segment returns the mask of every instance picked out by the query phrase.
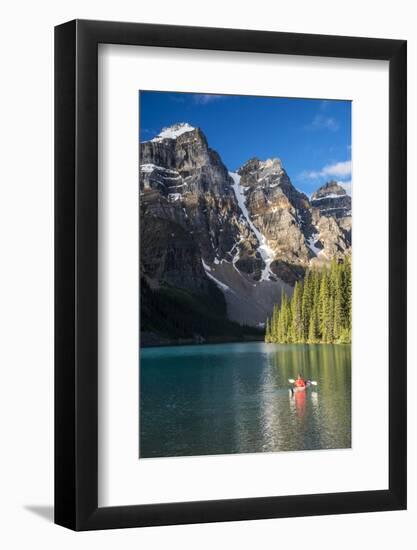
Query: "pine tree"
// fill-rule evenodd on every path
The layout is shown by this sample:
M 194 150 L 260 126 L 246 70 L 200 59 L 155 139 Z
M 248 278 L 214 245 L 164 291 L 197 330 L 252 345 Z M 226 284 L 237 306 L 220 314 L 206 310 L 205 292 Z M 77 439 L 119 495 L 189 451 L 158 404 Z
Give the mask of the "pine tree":
M 290 338 L 292 342 L 302 342 L 304 338 L 303 322 L 302 317 L 302 296 L 303 288 L 301 284 L 297 281 L 294 288 L 294 292 L 291 301 L 291 319 L 290 334 Z
M 307 342 L 311 344 L 318 343 L 319 341 L 319 330 L 318 315 L 318 311 L 317 307 L 314 307 L 311 314 L 309 321 L 309 328 Z
M 280 312 L 279 321 L 278 338 L 281 343 L 286 343 L 288 339 L 288 304 L 286 292 L 282 292 Z
M 329 321 L 330 303 L 330 288 L 327 270 L 326 266 L 322 271 L 320 275 L 319 307 L 319 329 L 320 337 L 321 341 L 327 343 L 329 339 L 328 328 Z
M 277 303 L 274 307 L 273 311 L 272 322 L 272 338 L 273 342 L 277 342 L 278 327 L 278 323 L 279 309 Z
M 320 296 L 321 276 L 319 270 L 313 267 L 312 276 L 312 290 L 313 298 L 312 313 L 315 317 L 317 338 L 319 342 L 320 339 Z
M 342 307 L 343 303 L 342 284 L 342 266 L 339 265 L 335 275 L 335 280 L 334 285 L 335 289 L 334 298 L 333 323 L 333 331 L 334 341 L 338 341 L 342 331 L 343 327 L 343 314 Z
M 271 341 L 270 323 L 269 318 L 266 319 L 265 336 L 265 342 L 267 343 L 271 343 L 272 339 Z
M 326 329 L 327 339 L 327 343 L 333 343 L 334 341 L 334 305 L 335 301 L 333 293 L 330 293 L 329 298 L 329 307 L 327 323 Z
M 283 300 L 281 313 L 282 315 L 282 339 L 283 343 L 292 343 L 291 327 L 292 323 L 292 319 L 291 304 L 288 298 L 286 293 L 284 291 Z
M 280 309 L 277 316 L 276 333 L 276 342 L 279 343 L 283 343 L 284 339 L 283 320 L 283 314 L 282 309 Z
M 343 301 L 342 312 L 343 310 L 343 324 L 344 328 L 351 330 L 351 318 L 352 296 L 352 287 L 351 264 L 351 258 L 347 256 L 343 266 L 342 275 Z
M 309 331 L 310 319 L 312 314 L 312 310 L 314 297 L 314 286 L 313 275 L 309 270 L 305 277 L 303 286 L 302 301 L 302 321 L 303 341 L 307 341 L 309 336 Z

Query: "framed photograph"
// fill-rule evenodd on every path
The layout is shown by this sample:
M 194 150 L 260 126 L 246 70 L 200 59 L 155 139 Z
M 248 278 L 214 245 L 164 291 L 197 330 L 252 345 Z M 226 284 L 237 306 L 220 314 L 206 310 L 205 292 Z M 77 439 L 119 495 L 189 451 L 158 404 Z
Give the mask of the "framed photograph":
M 76 530 L 84 530 L 406 509 L 406 41 L 394 40 L 76 20 L 55 28 L 56 355 L 55 372 L 55 523 Z

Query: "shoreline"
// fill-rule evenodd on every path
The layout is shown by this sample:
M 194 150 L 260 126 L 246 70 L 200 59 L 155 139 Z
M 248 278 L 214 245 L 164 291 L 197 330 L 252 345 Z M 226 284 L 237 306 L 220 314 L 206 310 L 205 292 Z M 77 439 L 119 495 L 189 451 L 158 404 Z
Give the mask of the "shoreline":
M 228 339 L 226 338 L 201 342 L 190 341 L 192 339 L 187 339 L 172 341 L 168 341 L 143 344 L 139 345 L 139 349 L 147 349 L 161 347 L 179 347 L 184 346 L 195 347 L 207 345 L 213 345 L 233 343 L 261 343 L 282 346 L 291 346 L 295 345 L 300 346 L 319 346 L 323 345 L 328 346 L 351 346 L 351 343 L 324 343 L 326 342 L 308 343 L 297 342 L 291 343 L 268 343 L 264 342 L 263 338 L 252 338 L 254 337 L 246 339 Z
M 168 339 L 151 342 L 140 343 L 140 349 L 150 348 L 157 347 L 180 346 L 190 346 L 211 345 L 227 343 L 239 343 L 260 342 L 264 342 L 264 337 L 263 335 L 258 338 L 254 335 L 255 336 L 248 336 L 248 338 L 231 338 L 226 337 L 210 338 L 199 341 L 191 338 L 187 338 L 175 340 L 168 340 Z

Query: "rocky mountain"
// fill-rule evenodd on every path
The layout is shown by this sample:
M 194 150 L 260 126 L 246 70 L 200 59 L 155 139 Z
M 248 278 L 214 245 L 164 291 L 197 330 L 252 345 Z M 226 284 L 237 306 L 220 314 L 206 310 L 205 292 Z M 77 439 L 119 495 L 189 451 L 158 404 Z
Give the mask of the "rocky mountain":
M 142 271 L 154 281 L 163 281 L 180 287 L 205 290 L 207 283 L 207 265 L 224 261 L 234 262 L 236 243 L 240 241 L 240 235 L 246 228 L 240 219 L 241 215 L 232 186 L 233 181 L 217 153 L 209 148 L 205 137 L 201 130 L 182 124 L 164 130 L 155 139 L 140 144 L 141 239 L 142 247 Z M 257 241 L 252 237 L 253 247 Z M 249 243 L 252 235 L 247 235 Z
M 313 221 L 317 231 L 313 237 L 323 246 L 323 253 L 328 260 L 334 256 L 339 257 L 350 251 L 351 245 L 351 230 L 352 226 L 351 209 L 352 211 L 351 197 L 346 193 L 345 189 L 334 181 L 329 181 L 312 194 L 311 201 Z
M 183 307 L 187 299 L 205 320 L 208 312 L 201 305 L 209 297 L 221 305 L 218 319 L 254 326 L 261 325 L 284 289 L 290 295 L 296 280 L 302 279 L 307 268 L 313 264 L 326 262 L 351 252 L 351 199 L 336 182 L 329 182 L 314 193 L 310 199 L 294 187 L 279 159 L 260 160 L 254 157 L 233 173 L 229 173 L 218 153 L 210 148 L 204 133 L 186 123 L 180 123 L 163 130 L 151 140 L 140 143 L 140 264 L 141 280 L 149 299 L 161 303 L 161 294 L 168 294 L 175 307 Z M 146 326 L 145 332 L 156 332 L 158 328 Z M 148 315 L 150 324 L 154 311 Z M 204 334 L 204 327 L 197 329 Z
M 336 181 L 331 180 L 314 192 L 311 197 L 311 206 L 318 209 L 321 215 L 330 216 L 334 217 L 338 219 L 345 217 L 351 216 L 351 197 L 346 192 L 344 188 L 339 185 Z

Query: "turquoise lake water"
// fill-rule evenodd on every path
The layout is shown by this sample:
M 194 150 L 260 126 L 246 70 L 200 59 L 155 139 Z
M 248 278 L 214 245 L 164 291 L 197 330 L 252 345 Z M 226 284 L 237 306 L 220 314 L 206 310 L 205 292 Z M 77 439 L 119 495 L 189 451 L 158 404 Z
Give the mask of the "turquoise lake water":
M 346 448 L 351 447 L 351 345 L 282 345 L 254 342 L 211 345 L 175 346 L 140 349 L 140 417 L 139 458 L 178 456 L 185 456 Z M 318 382 L 317 388 L 292 395 L 289 388 L 288 378 L 295 378 L 298 372 Z

